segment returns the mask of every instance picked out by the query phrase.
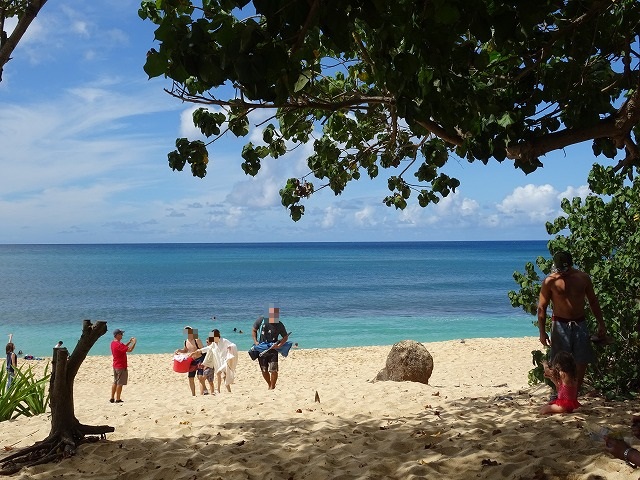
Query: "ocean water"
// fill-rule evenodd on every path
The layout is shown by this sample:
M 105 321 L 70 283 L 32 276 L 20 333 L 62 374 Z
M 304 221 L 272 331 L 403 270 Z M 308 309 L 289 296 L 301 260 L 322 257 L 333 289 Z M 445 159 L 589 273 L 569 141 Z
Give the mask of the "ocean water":
M 545 241 L 505 241 L 495 242 L 310 243 L 233 244 L 0 245 L 0 333 L 6 343 L 8 334 L 13 332 L 16 348 L 35 356 L 50 356 L 54 344 L 61 339 L 71 351 L 80 336 L 83 319 L 106 320 L 109 331 L 92 348 L 90 355 L 107 355 L 114 328 L 125 329 L 125 340 L 134 335 L 138 340 L 137 353 L 167 353 L 181 346 L 184 340 L 183 327 L 191 324 L 203 338 L 215 327 L 243 350 L 251 347 L 251 324 L 260 315 L 265 315 L 270 304 L 281 307 L 281 320 L 301 349 L 392 344 L 405 339 L 427 342 L 467 338 L 536 336 L 533 317 L 511 307 L 506 293 L 517 287 L 511 275 L 539 255 L 548 255 Z

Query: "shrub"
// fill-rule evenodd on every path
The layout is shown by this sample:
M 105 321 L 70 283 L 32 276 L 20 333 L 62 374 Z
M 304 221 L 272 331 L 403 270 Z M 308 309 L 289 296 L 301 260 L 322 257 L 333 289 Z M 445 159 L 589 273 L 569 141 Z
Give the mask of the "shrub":
M 589 176 L 589 188 L 595 195 L 589 195 L 584 201 L 579 197 L 570 201 L 564 198 L 560 206 L 565 214 L 546 224 L 547 232 L 551 235 L 556 235 L 548 244 L 549 251 L 567 250 L 571 253 L 576 266 L 590 275 L 602 310 L 608 332 L 615 340 L 613 344 L 596 348 L 597 361 L 587 369 L 586 382 L 610 398 L 631 396 L 640 391 L 640 276 L 640 182 L 637 177 L 631 180 L 611 169 L 595 164 Z M 514 279 L 520 287 L 520 291 L 509 291 L 509 297 L 512 304 L 535 316 L 541 283 L 539 272 L 546 274 L 550 273 L 553 260 L 538 256 L 535 267 L 530 261 L 526 264 L 524 273 L 514 272 Z M 538 383 L 541 378 L 539 364 L 545 353 L 534 350 L 534 363 L 539 365 L 530 372 L 529 383 Z M 588 310 L 587 321 L 592 332 L 597 331 L 597 325 L 592 314 Z M 569 234 L 565 236 L 559 233 L 567 230 Z
M 21 415 L 30 416 L 41 414 L 45 412 L 49 402 L 48 382 L 50 377 L 49 368 L 49 363 L 46 364 L 42 378 L 36 378 L 31 365 L 24 367 L 18 367 L 15 373 L 15 377 L 10 388 L 6 388 L 8 377 L 5 367 L 0 372 L 0 391 L 4 393 L 0 397 L 0 421 L 3 421 L 15 418 Z

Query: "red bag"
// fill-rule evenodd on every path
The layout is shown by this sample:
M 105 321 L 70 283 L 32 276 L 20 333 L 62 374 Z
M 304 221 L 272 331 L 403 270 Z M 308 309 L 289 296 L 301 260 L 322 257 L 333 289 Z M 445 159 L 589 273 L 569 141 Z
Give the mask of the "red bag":
M 179 373 L 188 373 L 190 370 L 192 362 L 192 358 L 190 356 L 180 355 L 175 355 L 173 361 L 173 371 Z

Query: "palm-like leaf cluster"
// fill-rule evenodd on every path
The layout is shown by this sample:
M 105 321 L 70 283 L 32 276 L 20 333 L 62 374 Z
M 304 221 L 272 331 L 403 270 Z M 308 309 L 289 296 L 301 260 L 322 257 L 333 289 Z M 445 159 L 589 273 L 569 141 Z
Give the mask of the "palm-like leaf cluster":
M 31 365 L 24 367 L 20 367 L 16 370 L 14 379 L 9 389 L 6 388 L 8 375 L 5 367 L 0 370 L 0 410 L 0 422 L 15 418 L 21 415 L 28 416 L 32 416 L 44 413 L 46 411 L 49 401 L 48 381 L 50 377 L 49 368 L 49 364 L 46 364 L 42 378 L 38 378 L 34 372 Z

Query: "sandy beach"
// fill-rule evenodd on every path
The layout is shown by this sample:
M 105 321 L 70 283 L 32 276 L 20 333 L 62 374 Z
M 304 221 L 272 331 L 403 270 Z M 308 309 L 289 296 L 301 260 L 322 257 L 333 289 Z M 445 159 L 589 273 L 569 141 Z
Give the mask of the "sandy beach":
M 602 425 L 630 435 L 629 420 L 631 413 L 640 413 L 638 402 L 609 402 L 598 396 L 580 398 L 583 407 L 571 414 L 542 417 L 537 413 L 549 394 L 545 386 L 528 387 L 527 373 L 531 366 L 531 351 L 540 347 L 537 338 L 514 339 L 469 339 L 425 344 L 435 363 L 429 385 L 410 382 L 371 382 L 383 366 L 391 346 L 336 349 L 297 349 L 281 362 L 277 389 L 269 392 L 256 363 L 241 351 L 236 380 L 231 393 L 191 397 L 186 375 L 172 372 L 172 355 L 129 355 L 129 384 L 123 388 L 123 404 L 110 404 L 111 356 L 93 356 L 86 359 L 75 380 L 75 416 L 84 424 L 116 427 L 106 440 L 82 445 L 74 457 L 55 463 L 24 469 L 11 479 L 133 479 L 170 480 L 223 479 L 413 479 L 424 478 L 467 479 L 640 479 L 640 474 L 602 451 L 602 445 L 589 438 L 589 430 Z M 50 427 L 49 414 L 3 422 L 0 439 L 3 455 L 47 437 Z M 39 369 L 44 361 L 31 361 Z

